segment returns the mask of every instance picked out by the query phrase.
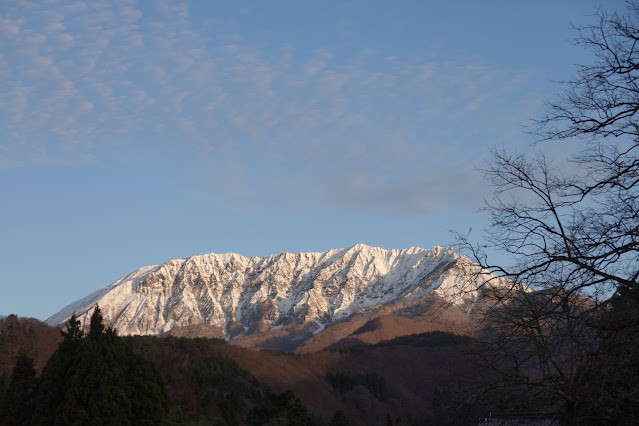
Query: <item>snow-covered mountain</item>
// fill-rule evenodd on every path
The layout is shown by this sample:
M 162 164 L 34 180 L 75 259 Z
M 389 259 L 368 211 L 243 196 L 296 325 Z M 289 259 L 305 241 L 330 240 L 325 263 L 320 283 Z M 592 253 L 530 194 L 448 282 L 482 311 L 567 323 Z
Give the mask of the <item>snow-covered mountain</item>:
M 308 337 L 354 314 L 366 314 L 387 305 L 413 301 L 435 294 L 448 303 L 468 311 L 477 297 L 478 289 L 485 279 L 480 278 L 469 280 L 468 268 L 475 268 L 467 258 L 459 256 L 453 249 L 438 247 L 429 250 L 415 247 L 401 250 L 388 250 L 359 244 L 346 249 L 336 249 L 321 253 L 284 253 L 267 257 L 246 257 L 233 253 L 200 255 L 140 268 L 113 283 L 66 307 L 45 321 L 50 325 L 63 326 L 74 312 L 86 328 L 96 302 L 100 306 L 106 322 L 115 327 L 120 335 L 157 335 L 185 327 L 207 327 L 230 340 L 252 334 L 294 329 Z

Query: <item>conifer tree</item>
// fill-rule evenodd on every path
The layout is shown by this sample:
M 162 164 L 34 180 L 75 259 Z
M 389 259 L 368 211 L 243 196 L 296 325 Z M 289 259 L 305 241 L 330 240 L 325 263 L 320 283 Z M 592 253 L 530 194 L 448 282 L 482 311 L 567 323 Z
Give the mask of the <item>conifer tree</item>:
M 90 330 L 88 334 L 88 338 L 92 340 L 96 340 L 100 338 L 103 333 L 105 328 L 103 322 L 103 317 L 100 308 L 96 303 L 90 322 Z
M 1 374 L 0 375 L 0 408 L 2 405 L 3 398 L 4 394 L 4 391 L 8 383 L 9 377 L 8 379 L 7 374 L 3 373 Z
M 274 424 L 284 424 L 292 426 L 301 425 L 305 426 L 314 424 L 314 420 L 310 414 L 291 390 L 288 390 L 280 394 L 274 394 L 268 391 L 263 402 L 253 408 L 246 420 L 247 424 L 253 425 Z
M 56 424 L 55 420 L 57 411 L 61 406 L 67 391 L 67 381 L 77 362 L 79 348 L 82 343 L 84 334 L 81 329 L 80 322 L 76 317 L 74 313 L 67 323 L 66 330 L 60 331 L 63 337 L 63 341 L 59 343 L 58 350 L 51 356 L 44 369 L 41 375 L 37 392 L 36 403 L 32 419 L 32 424 L 37 425 L 49 425 Z
M 339 410 L 337 410 L 330 422 L 330 426 L 348 426 L 349 424 L 348 420 L 344 413 L 340 408 Z
M 69 320 L 67 324 L 66 330 L 61 331 L 62 336 L 64 337 L 64 341 L 68 343 L 71 342 L 77 342 L 83 338 L 84 334 L 81 327 L 81 322 L 77 318 L 74 312 Z
M 390 413 L 387 413 L 386 420 L 386 426 L 393 426 L 393 421 L 391 416 Z
M 168 398 L 162 380 L 153 364 L 133 352 L 117 335 L 113 328 L 104 326 L 101 311 L 96 304 L 90 323 L 91 328 L 85 339 L 79 329 L 79 322 L 74 316 L 69 321 L 64 340 L 43 371 L 38 401 L 32 424 L 54 425 L 79 424 L 121 424 L 154 425 L 161 422 L 168 409 Z
M 29 425 L 34 403 L 34 395 L 36 380 L 36 372 L 33 365 L 33 358 L 23 354 L 18 358 L 14 367 L 0 407 L 0 425 Z

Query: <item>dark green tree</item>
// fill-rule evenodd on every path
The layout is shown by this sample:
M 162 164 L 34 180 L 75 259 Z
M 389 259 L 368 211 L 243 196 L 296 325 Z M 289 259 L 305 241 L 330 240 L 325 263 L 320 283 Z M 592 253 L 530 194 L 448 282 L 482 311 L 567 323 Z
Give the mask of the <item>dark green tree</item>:
M 91 318 L 91 329 L 86 338 L 82 338 L 77 320 L 72 316 L 58 350 L 51 358 L 43 371 L 33 423 L 46 425 L 87 424 L 122 424 L 153 425 L 161 423 L 168 410 L 168 398 L 161 378 L 151 363 L 135 353 L 117 335 L 111 327 L 105 328 L 100 310 L 96 307 Z
M 36 425 L 49 425 L 56 424 L 56 414 L 59 407 L 61 407 L 67 390 L 67 382 L 70 376 L 75 370 L 78 360 L 79 349 L 82 343 L 82 338 L 74 331 L 68 332 L 62 331 L 64 337 L 63 341 L 59 343 L 58 349 L 51 357 L 45 366 L 41 375 L 37 392 L 36 404 L 33 415 L 32 423 Z M 72 316 L 67 325 L 67 330 L 74 330 L 76 322 L 75 316 Z
M 68 343 L 78 342 L 84 337 L 84 333 L 81 327 L 81 323 L 76 316 L 74 312 L 71 317 L 68 321 L 65 330 L 61 331 L 62 336 L 64 337 L 64 341 Z
M 87 337 L 92 340 L 96 340 L 100 339 L 104 332 L 105 328 L 103 321 L 103 317 L 100 308 L 96 303 L 90 322 L 90 329 Z
M 16 364 L 13 370 L 0 407 L 0 425 L 29 425 L 34 405 L 34 395 L 36 384 L 36 372 L 33 365 L 33 358 L 23 354 L 17 359 Z
M 302 426 L 311 425 L 315 423 L 313 418 L 300 401 L 290 389 L 280 394 L 275 394 L 271 392 L 267 392 L 263 402 L 255 407 L 248 415 L 246 422 L 251 425 L 278 424 L 293 426 L 297 425 Z
M 236 426 L 239 424 L 237 419 L 237 415 L 230 400 L 225 399 L 218 402 L 217 405 L 221 413 L 221 417 L 228 426 Z
M 393 426 L 393 424 L 394 424 L 391 416 L 390 413 L 387 413 L 386 420 L 386 426 Z
M 5 373 L 1 373 L 0 376 L 0 405 L 1 407 L 4 395 L 4 391 L 6 387 L 8 380 L 9 380 L 6 374 Z
M 348 420 L 344 412 L 340 409 L 336 411 L 329 424 L 331 426 L 348 426 L 349 424 Z

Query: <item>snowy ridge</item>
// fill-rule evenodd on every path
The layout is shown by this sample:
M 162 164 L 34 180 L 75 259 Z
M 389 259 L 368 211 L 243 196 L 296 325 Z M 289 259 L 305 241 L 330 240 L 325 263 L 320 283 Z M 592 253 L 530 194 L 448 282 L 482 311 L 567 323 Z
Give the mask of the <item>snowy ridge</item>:
M 346 249 L 336 249 L 321 253 L 283 253 L 263 258 L 255 257 L 248 258 L 234 253 L 201 255 L 141 268 L 80 300 L 69 305 L 48 319 L 47 324 L 62 326 L 74 312 L 84 325 L 88 326 L 88 320 L 96 303 L 100 304 L 105 320 L 116 328 L 119 334 L 155 335 L 165 332 L 176 326 L 203 324 L 219 327 L 229 340 L 239 335 L 291 326 L 308 325 L 313 333 L 363 308 L 390 303 L 398 300 L 418 298 L 430 291 L 435 291 L 452 304 L 460 307 L 477 297 L 477 290 L 481 282 L 468 280 L 467 270 L 474 267 L 467 258 L 460 257 L 453 249 L 438 247 L 428 250 L 416 247 L 400 250 L 388 250 L 359 244 Z

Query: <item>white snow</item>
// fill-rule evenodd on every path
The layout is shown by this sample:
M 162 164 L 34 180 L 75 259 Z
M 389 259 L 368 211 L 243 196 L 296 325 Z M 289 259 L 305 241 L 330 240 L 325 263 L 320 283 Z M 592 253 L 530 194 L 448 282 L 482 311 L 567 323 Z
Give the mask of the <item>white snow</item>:
M 199 255 L 141 268 L 73 303 L 48 319 L 47 324 L 63 326 L 74 312 L 85 325 L 96 303 L 100 304 L 104 317 L 122 334 L 157 334 L 177 326 L 204 323 L 220 326 L 225 332 L 230 321 L 238 321 L 248 330 L 261 319 L 279 329 L 293 320 L 316 324 L 318 332 L 331 322 L 360 309 L 405 298 L 413 299 L 433 290 L 457 307 L 475 299 L 480 281 L 469 281 L 464 272 L 472 269 L 472 263 L 449 248 L 435 247 L 430 250 L 416 247 L 400 250 L 388 250 L 359 244 L 346 249 L 336 249 L 321 253 L 285 253 L 264 258 L 254 257 L 248 258 L 235 253 Z

